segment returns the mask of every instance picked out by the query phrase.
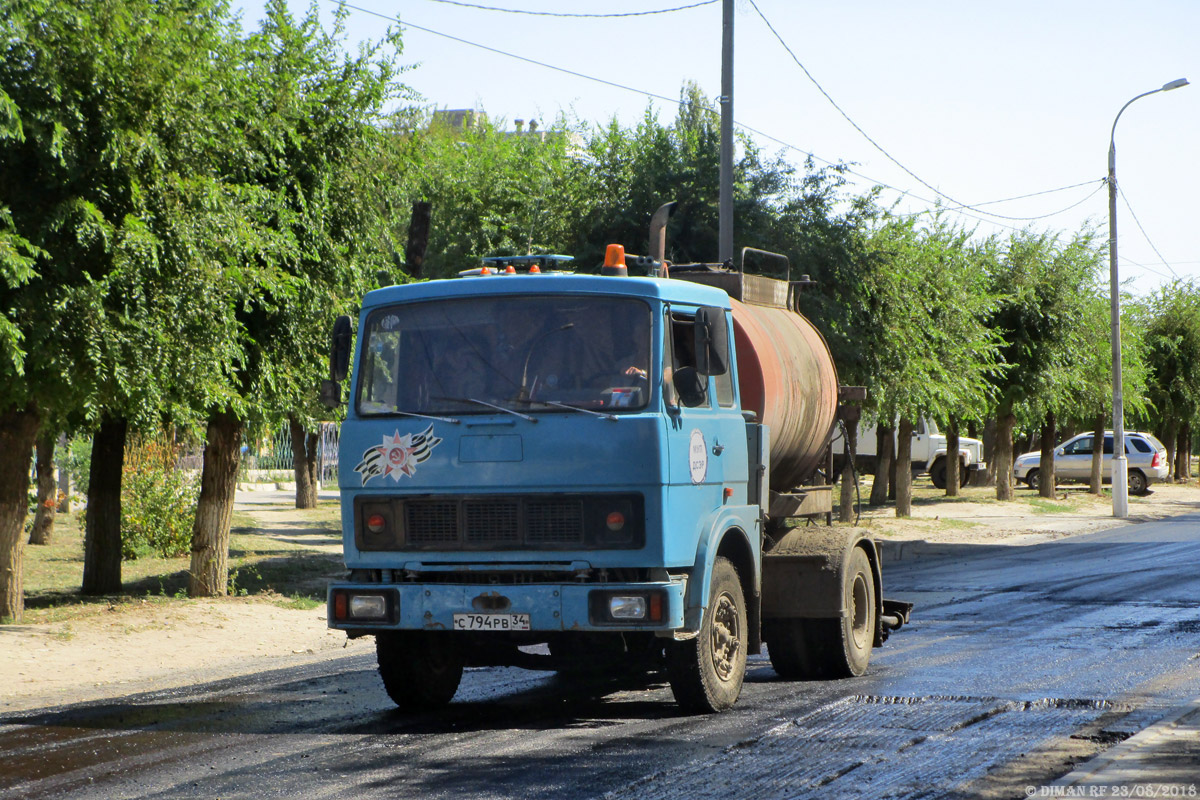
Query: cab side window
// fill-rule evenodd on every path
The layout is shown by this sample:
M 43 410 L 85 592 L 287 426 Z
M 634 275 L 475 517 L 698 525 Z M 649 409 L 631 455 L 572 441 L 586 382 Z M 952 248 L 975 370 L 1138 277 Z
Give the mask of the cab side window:
M 695 315 L 670 310 L 666 316 L 667 327 L 664 345 L 664 390 L 669 404 L 694 408 L 709 406 L 707 395 L 707 378 L 700 376 L 696 369 L 695 338 Z

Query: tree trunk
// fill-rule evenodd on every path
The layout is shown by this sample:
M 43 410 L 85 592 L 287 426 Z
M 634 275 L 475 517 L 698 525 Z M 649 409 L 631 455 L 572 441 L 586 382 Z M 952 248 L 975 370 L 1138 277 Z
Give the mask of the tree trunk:
M 1102 410 L 1095 417 L 1093 436 L 1093 450 L 1089 483 L 1089 492 L 1096 495 L 1101 495 L 1103 482 L 1102 477 L 1102 467 L 1103 445 L 1106 421 L 1106 412 Z
M 1054 453 L 1056 438 L 1056 419 L 1053 412 L 1047 412 L 1041 433 L 1040 463 L 1041 477 L 1039 488 L 1039 493 L 1042 497 L 1051 498 L 1055 497 L 1056 486 L 1055 463 Z
M 958 497 L 961 480 L 961 463 L 958 456 L 960 438 L 958 421 L 956 417 L 950 417 L 947 428 L 946 477 L 946 485 L 945 494 L 949 497 Z
M 1012 500 L 1014 495 L 1012 475 L 1013 467 L 1013 448 L 1012 435 L 1016 420 L 1011 410 L 1011 404 L 1006 402 L 1001 405 L 997 417 L 996 452 L 996 496 L 998 500 L 1005 501 Z
M 854 517 L 853 503 L 857 488 L 857 475 L 854 462 L 857 446 L 858 420 L 850 420 L 845 422 L 846 439 L 845 458 L 841 478 L 841 490 L 839 508 L 839 522 L 852 522 Z
M 414 201 L 412 208 L 412 214 L 405 256 L 407 270 L 412 278 L 417 279 L 422 277 L 425 254 L 427 249 L 431 220 L 431 204 L 427 201 Z
M 1181 427 L 1179 436 L 1182 444 L 1176 449 L 1183 451 L 1183 457 L 1179 459 L 1179 468 L 1176 476 L 1186 483 L 1191 477 L 1191 464 L 1192 442 L 1190 423 L 1186 421 Z
M 230 530 L 240 453 L 240 446 L 243 422 L 231 413 L 219 413 L 210 417 L 207 428 L 207 442 L 204 452 L 200 492 L 193 528 L 188 592 L 190 597 L 205 597 L 222 596 L 228 593 L 228 557 Z
M 984 459 L 987 466 L 982 485 L 987 486 L 994 486 L 996 482 L 996 441 L 997 421 L 993 416 L 986 421 L 982 435 Z
M 869 500 L 869 505 L 876 506 L 884 504 L 888 499 L 891 469 L 893 460 L 893 440 L 891 428 L 882 424 L 878 424 L 877 431 L 876 465 L 872 489 Z
M 1173 419 L 1164 423 L 1155 433 L 1165 445 L 1166 449 L 1168 472 L 1167 474 L 1168 480 L 1174 478 L 1177 467 L 1177 455 L 1178 451 L 1177 432 L 1177 425 Z
M 54 455 L 57 436 L 53 430 L 44 428 L 37 440 L 36 472 L 37 476 L 37 505 L 29 542 L 33 545 L 49 545 L 52 537 L 55 515 L 58 505 L 56 476 L 54 470 Z
M 900 417 L 897 435 L 897 454 L 895 460 L 896 492 L 896 516 L 906 518 L 911 516 L 912 472 L 911 461 L 913 423 L 905 417 Z
M 127 431 L 127 420 L 105 417 L 93 438 L 85 529 L 85 551 L 82 593 L 86 595 L 112 594 L 120 591 L 122 554 L 121 539 L 121 489 Z
M 316 509 L 318 496 L 318 444 L 319 438 L 316 433 L 306 433 L 302 425 L 293 417 L 289 417 L 289 422 L 296 488 L 295 507 L 299 509 Z
M 23 562 L 24 528 L 28 505 L 29 471 L 33 448 L 40 420 L 31 405 L 22 409 L 11 407 L 0 414 L 0 621 L 22 622 L 24 608 L 23 585 Z

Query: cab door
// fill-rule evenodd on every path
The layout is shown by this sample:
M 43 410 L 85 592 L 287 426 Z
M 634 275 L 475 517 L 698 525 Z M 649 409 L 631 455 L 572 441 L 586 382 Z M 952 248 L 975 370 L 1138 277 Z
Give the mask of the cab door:
M 668 524 L 672 531 L 666 542 L 668 555 L 675 563 L 691 563 L 695 556 L 698 536 L 711 518 L 728 503 L 745 504 L 747 487 L 745 422 L 738 409 L 732 363 L 726 363 L 724 371 L 717 375 L 703 375 L 696 351 L 697 308 L 669 306 L 664 315 L 664 395 L 669 455 Z M 731 325 L 725 325 L 726 352 L 732 353 Z M 709 315 L 721 309 L 708 309 Z

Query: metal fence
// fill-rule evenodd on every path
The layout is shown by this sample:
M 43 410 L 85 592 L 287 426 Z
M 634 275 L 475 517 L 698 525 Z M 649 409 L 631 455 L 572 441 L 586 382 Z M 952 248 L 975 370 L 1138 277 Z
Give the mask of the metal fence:
M 246 470 L 275 471 L 293 471 L 294 461 L 290 430 L 285 427 L 256 442 L 248 443 L 243 448 L 243 465 Z M 318 480 L 325 482 L 336 480 L 339 448 L 339 429 L 336 423 L 320 423 L 317 454 L 318 472 Z

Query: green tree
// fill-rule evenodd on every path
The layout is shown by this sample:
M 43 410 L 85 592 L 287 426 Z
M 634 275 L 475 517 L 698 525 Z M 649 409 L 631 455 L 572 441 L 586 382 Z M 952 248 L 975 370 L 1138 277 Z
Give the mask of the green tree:
M 181 250 L 172 255 L 161 226 L 163 186 L 206 136 L 197 134 L 198 108 L 213 92 L 205 90 L 208 64 L 218 46 L 227 9 L 221 0 L 98 0 L 85 6 L 25 0 L 9 4 L 1 22 L 5 54 L 0 69 L 1 116 L 8 136 L 0 140 L 0 208 L 4 208 L 4 284 L 0 289 L 6 322 L 1 326 L 0 403 L 3 419 L 24 432 L 46 415 L 98 430 L 92 473 L 103 478 L 90 482 L 84 589 L 100 593 L 120 586 L 120 462 L 127 423 L 151 420 L 162 408 L 176 373 L 166 368 L 174 348 L 191 344 L 162 335 L 178 322 L 174 314 L 189 289 L 171 269 Z M 4 473 L 29 460 L 23 438 L 0 454 Z M 1 511 L 5 532 L 14 520 Z M 22 264 L 21 257 L 36 256 L 34 263 Z
M 1005 368 L 993 385 L 998 397 L 996 458 L 997 499 L 1012 500 L 1013 430 L 1019 415 L 1027 424 L 1042 426 L 1043 453 L 1040 474 L 1048 492 L 1053 492 L 1053 451 L 1057 417 L 1072 407 L 1087 370 L 1092 342 L 1088 341 L 1089 298 L 1094 297 L 1102 255 L 1095 231 L 1085 227 L 1064 241 L 1059 233 L 1023 231 L 1012 234 L 1002 257 L 997 260 L 990 275 L 991 290 L 1000 299 L 989 319 L 990 328 L 1005 342 L 1000 351 Z
M 1180 452 L 1179 443 L 1187 439 L 1191 425 L 1200 415 L 1200 289 L 1194 281 L 1178 280 L 1166 285 L 1151 294 L 1136 316 L 1144 333 L 1145 355 L 1149 374 L 1147 392 L 1149 407 L 1145 416 L 1167 446 L 1172 474 L 1179 475 L 1180 461 L 1187 463 L 1186 447 Z
M 935 219 L 925 228 L 918 228 L 914 217 L 907 220 L 888 220 L 870 239 L 872 270 L 865 280 L 867 314 L 863 339 L 870 364 L 868 386 L 881 419 L 898 419 L 896 514 L 908 517 L 911 509 L 911 439 L 913 422 L 922 416 L 970 418 L 976 416 L 988 402 L 991 384 L 1001 371 L 998 361 L 999 337 L 983 323 L 995 305 L 986 287 L 986 249 L 971 245 L 971 231 Z
M 288 416 L 314 407 L 332 319 L 375 283 L 378 272 L 391 266 L 391 253 L 378 250 L 380 221 L 366 208 L 347 203 L 364 182 L 346 172 L 347 164 L 361 163 L 360 152 L 376 143 L 385 103 L 404 90 L 396 81 L 398 33 L 351 56 L 345 52 L 344 7 L 338 12 L 332 31 L 322 29 L 315 6 L 299 21 L 289 13 L 285 0 L 271 0 L 261 29 L 239 40 L 225 87 L 226 104 L 218 121 L 228 133 L 225 162 L 217 177 L 232 202 L 230 209 L 240 220 L 210 253 L 241 281 L 222 301 L 237 333 L 239 353 L 229 370 L 229 393 L 206 404 L 207 444 L 192 542 L 189 593 L 195 596 L 223 595 L 227 590 L 229 532 L 241 437 L 247 423 L 275 428 Z

